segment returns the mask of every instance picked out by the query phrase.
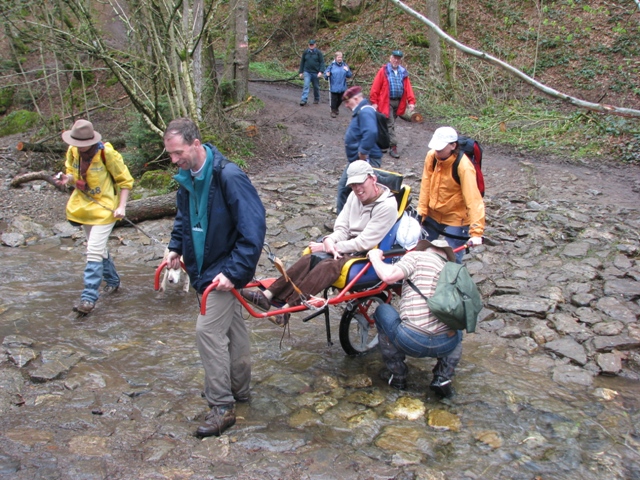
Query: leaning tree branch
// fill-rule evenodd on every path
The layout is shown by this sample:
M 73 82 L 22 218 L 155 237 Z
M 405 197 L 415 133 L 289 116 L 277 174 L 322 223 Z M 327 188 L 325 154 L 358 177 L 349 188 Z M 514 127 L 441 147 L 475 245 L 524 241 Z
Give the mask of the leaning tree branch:
M 459 50 L 469 55 L 474 56 L 499 67 L 509 72 L 535 88 L 550 96 L 571 104 L 578 107 L 603 113 L 627 117 L 631 117 L 640 118 L 640 110 L 626 108 L 610 105 L 590 102 L 565 94 L 547 86 L 535 80 L 513 66 L 494 57 L 484 52 L 473 49 L 459 42 L 447 34 L 431 21 L 399 0 L 389 0 L 400 8 L 417 19 L 424 23 L 432 29 L 447 43 Z M 640 4 L 640 0 L 636 0 L 636 3 Z

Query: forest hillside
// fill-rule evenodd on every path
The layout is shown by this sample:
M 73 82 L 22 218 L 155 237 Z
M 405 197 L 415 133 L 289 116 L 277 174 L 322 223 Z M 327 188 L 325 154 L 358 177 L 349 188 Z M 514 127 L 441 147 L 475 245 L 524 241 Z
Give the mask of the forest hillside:
M 296 83 L 300 54 L 313 37 L 329 63 L 334 51 L 342 51 L 355 74 L 351 81 L 367 89 L 377 69 L 388 60 L 391 50 L 401 49 L 417 95 L 419 111 L 436 123 L 447 123 L 486 142 L 503 143 L 527 150 L 548 150 L 574 157 L 607 155 L 629 163 L 640 162 L 640 126 L 637 119 L 595 113 L 579 109 L 543 94 L 500 68 L 467 55 L 442 42 L 442 75 L 436 79 L 430 73 L 430 39 L 427 25 L 406 13 L 390 0 L 247 0 L 232 2 L 204 2 L 212 18 L 203 42 L 221 69 L 233 62 L 233 46 L 229 42 L 234 6 L 248 4 L 248 40 L 251 62 L 249 79 L 285 80 Z M 602 0 L 440 0 L 440 25 L 445 32 L 467 46 L 507 62 L 530 77 L 562 93 L 588 102 L 640 109 L 640 7 L 637 0 L 608 1 Z M 113 122 L 112 131 L 123 132 L 143 145 L 145 122 L 133 122 L 131 91 L 141 91 L 155 110 L 147 118 L 157 115 L 174 116 L 162 100 L 174 96 L 152 80 L 156 72 L 146 71 L 146 86 L 133 83 L 124 88 L 121 81 L 143 62 L 138 58 L 148 45 L 133 45 L 129 38 L 136 25 L 125 21 L 122 12 L 133 12 L 134 2 L 118 3 L 119 14 L 114 4 L 91 2 L 87 15 L 92 15 L 104 48 L 98 49 L 95 41 L 82 44 L 85 31 L 69 12 L 77 14 L 78 1 L 66 0 L 60 10 L 51 4 L 48 18 L 59 38 L 63 28 L 80 35 L 72 53 L 38 42 L 28 27 L 17 28 L 43 13 L 18 0 L 11 0 L 1 16 L 4 26 L 0 46 L 7 54 L 0 64 L 0 115 L 19 117 L 10 119 L 23 127 L 40 126 L 38 140 L 68 127 L 69 120 L 90 111 L 96 117 Z M 427 1 L 411 0 L 405 3 L 425 16 Z M 121 70 L 132 69 L 122 73 L 109 63 L 114 55 L 120 55 Z M 0 118 L 0 136 L 18 131 L 5 128 L 7 118 Z M 224 73 L 218 74 L 216 92 L 225 92 Z M 224 97 L 219 112 L 234 101 Z M 167 38 L 167 52 L 178 50 Z M 177 72 L 183 67 L 171 64 L 165 68 Z M 176 85 L 178 75 L 167 85 Z M 160 67 L 164 59 L 154 58 Z M 230 114 L 242 116 L 242 109 Z

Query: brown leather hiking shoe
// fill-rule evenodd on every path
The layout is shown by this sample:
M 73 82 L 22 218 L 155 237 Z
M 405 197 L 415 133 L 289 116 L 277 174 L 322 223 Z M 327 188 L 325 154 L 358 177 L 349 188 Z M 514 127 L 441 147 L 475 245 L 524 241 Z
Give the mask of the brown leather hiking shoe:
M 235 408 L 233 404 L 227 404 L 229 405 L 213 406 L 208 414 L 206 415 L 204 424 L 198 427 L 196 432 L 196 436 L 201 437 L 216 436 L 220 436 L 223 432 L 236 423 Z
M 90 313 L 95 307 L 95 303 L 88 300 L 82 300 L 78 305 L 73 308 L 74 311 L 79 313 L 86 314 Z
M 271 304 L 264 294 L 259 290 L 241 289 L 240 292 L 241 296 L 250 303 L 255 306 L 259 309 L 263 311 L 267 311 L 271 308 Z

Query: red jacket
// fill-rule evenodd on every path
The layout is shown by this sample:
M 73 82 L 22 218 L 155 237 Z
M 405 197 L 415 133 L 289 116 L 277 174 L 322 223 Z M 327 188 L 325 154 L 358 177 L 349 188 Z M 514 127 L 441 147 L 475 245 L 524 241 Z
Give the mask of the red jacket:
M 377 110 L 389 118 L 390 111 L 390 100 L 389 102 L 390 91 L 389 82 L 387 76 L 387 68 L 391 68 L 390 64 L 386 64 L 377 73 L 371 88 L 369 98 L 371 104 L 377 105 Z M 407 70 L 400 65 L 398 68 L 403 78 L 404 91 L 398 107 L 397 114 L 399 116 L 404 114 L 408 104 L 416 105 L 416 101 L 408 74 Z

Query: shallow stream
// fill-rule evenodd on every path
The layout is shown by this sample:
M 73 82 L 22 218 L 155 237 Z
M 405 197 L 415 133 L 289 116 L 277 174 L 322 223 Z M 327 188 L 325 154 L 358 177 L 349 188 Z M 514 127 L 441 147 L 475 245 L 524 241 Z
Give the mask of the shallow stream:
M 457 394 L 452 400 L 438 401 L 428 390 L 433 360 L 410 360 L 409 390 L 401 393 L 386 386 L 377 373 L 382 366 L 379 353 L 347 358 L 336 339 L 340 310 L 332 311 L 334 346 L 327 346 L 322 317 L 303 325 L 294 315 L 289 336 L 266 320 L 249 319 L 252 341 L 253 381 L 251 403 L 238 405 L 238 423 L 221 438 L 199 440 L 192 436 L 207 406 L 201 397 L 202 370 L 193 338 L 197 304 L 193 291 L 186 295 L 174 287 L 162 295 L 153 291 L 154 262 L 124 265 L 116 259 L 124 287 L 114 296 L 100 301 L 91 316 L 78 319 L 70 311 L 81 290 L 82 258 L 65 244 L 53 243 L 17 249 L 0 248 L 3 277 L 0 292 L 0 339 L 17 334 L 34 340 L 33 350 L 41 355 L 20 370 L 7 360 L 0 364 L 0 380 L 3 392 L 0 422 L 0 473 L 12 478 L 378 478 L 640 479 L 640 439 L 636 434 L 640 418 L 640 384 L 623 379 L 599 377 L 591 387 L 553 382 L 547 369 L 483 333 L 465 336 L 463 358 L 454 383 Z M 42 363 L 43 352 L 59 349 L 78 353 L 82 358 L 60 378 L 39 384 L 28 375 Z

